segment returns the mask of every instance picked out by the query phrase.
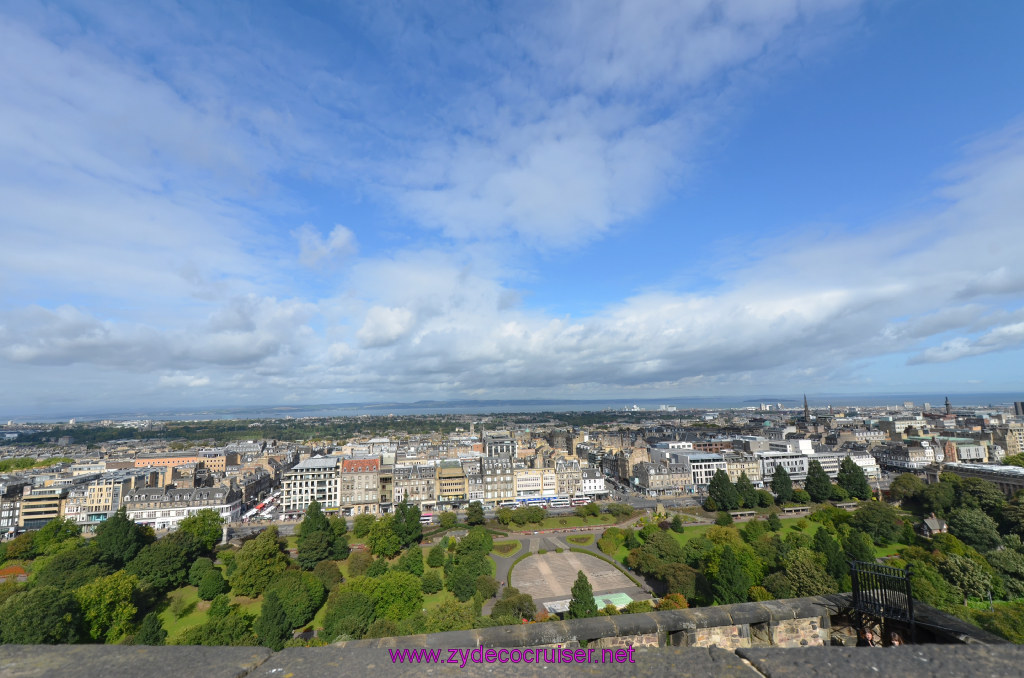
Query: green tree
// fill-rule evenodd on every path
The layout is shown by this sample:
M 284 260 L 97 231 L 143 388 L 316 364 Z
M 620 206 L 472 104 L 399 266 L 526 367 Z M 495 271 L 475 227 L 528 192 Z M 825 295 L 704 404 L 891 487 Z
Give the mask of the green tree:
M 26 645 L 75 643 L 78 639 L 81 616 L 80 607 L 72 594 L 50 586 L 41 586 L 11 596 L 0 608 L 0 618 L 3 622 L 0 626 L 0 642 L 7 644 L 22 644 Z
M 811 501 L 818 503 L 828 500 L 831 496 L 832 484 L 827 474 L 818 460 L 810 460 L 808 468 L 808 472 L 804 487 L 809 496 Z
M 271 525 L 255 538 L 245 543 L 235 558 L 236 568 L 230 579 L 232 589 L 239 595 L 255 597 L 262 593 L 272 581 L 288 567 L 288 557 L 283 553 L 276 526 Z
M 826 528 L 819 528 L 812 540 L 814 552 L 821 555 L 824 559 L 824 567 L 827 572 L 842 590 L 847 590 L 848 587 L 844 585 L 848 577 L 848 566 L 845 555 L 839 543 Z
M 496 518 L 500 524 L 505 525 L 509 525 L 513 518 L 513 510 L 507 507 L 503 507 L 498 509 L 496 513 Z
M 1011 465 L 1015 466 L 1024 467 L 1024 454 L 1017 454 L 1015 455 L 1008 455 L 1002 460 L 1002 464 L 1007 465 Z
M 138 610 L 135 604 L 139 579 L 133 575 L 129 575 L 122 570 L 108 576 L 97 579 L 79 588 L 75 593 L 75 597 L 80 607 L 86 631 L 92 640 L 112 643 L 131 630 L 133 621 Z
M 223 519 L 215 509 L 201 509 L 194 514 L 185 518 L 180 522 L 178 530 L 182 532 L 191 533 L 197 540 L 204 552 L 212 552 L 215 546 L 221 541 L 222 533 Z
M 566 619 L 573 619 L 595 617 L 598 613 L 598 609 L 594 599 L 592 585 L 581 569 L 571 590 L 571 598 L 566 615 Z
M 299 628 L 310 622 L 323 604 L 327 594 L 325 587 L 321 580 L 312 573 L 289 570 L 280 575 L 266 590 L 266 594 L 275 593 L 286 613 L 291 628 Z
M 680 515 L 681 514 L 675 513 L 671 522 L 671 527 L 672 531 L 680 534 L 684 532 L 684 524 Z
M 843 549 L 847 560 L 851 560 L 872 563 L 876 561 L 874 545 L 870 536 L 859 530 L 852 530 L 843 543 Z
M 336 562 L 330 561 L 322 561 L 313 569 L 313 575 L 317 577 L 322 583 L 327 591 L 333 589 L 335 585 L 343 581 L 343 576 Z
M 468 505 L 466 521 L 468 525 L 481 525 L 485 523 L 485 518 L 482 504 L 478 501 L 474 501 Z
M 719 526 L 728 526 L 733 524 L 733 520 L 732 516 L 729 512 L 725 511 L 719 511 L 716 517 L 715 524 Z
M 189 570 L 188 579 L 189 585 L 198 587 L 206 573 L 215 569 L 213 562 L 209 557 L 199 557 L 194 561 Z
M 537 612 L 535 603 L 530 595 L 522 593 L 514 587 L 506 587 L 503 592 L 502 598 L 495 603 L 491 613 L 491 619 L 511 619 L 518 620 L 525 619 L 530 620 L 534 618 Z
M 391 558 L 398 554 L 402 547 L 401 539 L 394 529 L 394 522 L 392 516 L 385 516 L 380 520 L 376 521 L 371 528 L 366 540 L 372 554 L 385 558 Z
M 979 509 L 958 508 L 950 511 L 946 519 L 951 533 L 967 544 L 983 552 L 994 550 L 1003 544 L 995 521 Z
M 863 469 L 848 456 L 841 461 L 839 472 L 837 478 L 837 484 L 847 492 L 851 497 L 855 497 L 862 500 L 868 500 L 871 496 L 871 489 Z
M 824 558 L 807 548 L 796 548 L 788 555 L 785 573 L 792 588 L 793 596 L 802 597 L 835 593 L 839 590 L 836 582 L 826 570 L 823 562 Z
M 861 506 L 851 518 L 851 526 L 867 534 L 877 546 L 885 546 L 895 541 L 900 535 L 901 523 L 896 509 L 884 502 L 869 502 Z
M 228 592 L 229 588 L 228 582 L 224 579 L 219 569 L 215 568 L 210 568 L 203 576 L 198 587 L 198 597 L 203 600 L 209 601 L 218 595 L 223 594 Z
M 433 594 L 439 592 L 443 587 L 443 582 L 440 575 L 435 570 L 429 570 L 422 575 L 421 582 L 421 587 L 424 594 Z
M 395 506 L 392 528 L 400 541 L 401 548 L 405 548 L 421 539 L 422 534 L 421 513 L 419 506 L 409 504 L 404 500 Z
M 340 635 L 355 639 L 361 638 L 375 618 L 375 607 L 373 599 L 365 592 L 348 587 L 347 582 L 329 596 L 324 619 L 324 629 L 323 636 L 329 642 L 336 640 Z
M 431 567 L 440 567 L 444 565 L 448 543 L 448 537 L 446 536 L 430 549 L 427 560 L 427 564 Z
M 759 489 L 756 491 L 757 499 L 757 507 L 766 508 L 772 506 L 775 500 L 774 496 L 767 490 Z
M 949 582 L 959 589 L 966 603 L 966 598 L 981 598 L 987 595 L 993 586 L 991 575 L 976 561 L 968 556 L 950 554 L 939 562 L 939 569 Z
M 149 612 L 143 619 L 133 639 L 133 644 L 138 645 L 144 645 L 157 646 L 164 645 L 167 637 L 167 631 L 163 629 L 160 619 L 156 612 Z
M 254 625 L 253 629 L 260 645 L 267 647 L 275 651 L 279 651 L 284 648 L 285 642 L 292 637 L 292 627 L 275 591 L 269 590 L 265 596 L 260 615 Z
M 771 489 L 774 493 L 779 504 L 783 504 L 792 500 L 793 490 L 792 481 L 786 469 L 781 465 L 777 465 L 774 469 L 771 482 Z
M 48 557 L 39 557 L 34 563 L 34 586 L 53 586 L 61 590 L 73 590 L 97 578 L 110 574 L 112 570 L 101 558 L 100 552 L 94 548 L 83 546 L 54 554 Z
M 314 500 L 307 507 L 303 520 L 299 525 L 297 541 L 298 561 L 301 568 L 305 570 L 312 570 L 318 563 L 331 557 L 333 548 L 334 533 L 328 520 L 323 513 L 319 502 Z
M 95 534 L 91 544 L 96 547 L 105 561 L 115 568 L 119 568 L 134 558 L 144 546 L 150 542 L 148 533 L 139 525 L 127 518 L 127 508 L 122 505 L 115 514 L 99 524 L 96 528 Z
M 457 515 L 453 512 L 448 511 L 440 513 L 440 527 L 443 529 L 453 529 L 457 523 Z
M 235 607 L 231 604 L 229 596 L 225 594 L 221 594 L 214 597 L 208 611 L 209 618 L 221 618 L 230 614 Z
M 357 516 L 354 520 L 353 529 L 353 533 L 356 538 L 363 538 L 367 536 L 376 520 L 374 515 L 365 513 Z
M 348 528 L 346 518 L 341 515 L 334 515 L 327 518 L 333 535 L 335 539 L 343 536 L 347 534 Z
M 748 477 L 745 472 L 742 472 L 735 485 L 740 501 L 741 506 L 745 508 L 756 508 L 758 505 L 757 491 Z
M 471 606 L 448 599 L 427 612 L 426 633 L 434 633 L 471 629 L 474 627 L 475 617 Z
M 777 532 L 782 529 L 782 524 L 777 512 L 771 512 L 768 516 L 766 523 L 768 529 L 773 532 Z
M 708 494 L 709 499 L 713 500 L 718 510 L 728 511 L 738 509 L 740 504 L 740 496 L 736 488 L 730 480 L 728 474 L 723 470 L 717 470 L 709 483 Z
M 166 592 L 184 585 L 187 581 L 190 567 L 201 551 L 201 546 L 191 533 L 176 531 L 141 549 L 136 557 L 128 563 L 125 568 L 128 573 L 138 576 L 141 581 L 146 583 L 157 592 Z
M 914 500 L 922 493 L 925 488 L 924 482 L 915 473 L 902 473 L 893 480 L 890 484 L 890 495 L 893 500 L 899 502 L 906 500 Z
M 424 561 L 421 547 L 417 544 L 408 548 L 399 559 L 395 569 L 407 572 L 416 576 L 422 576 L 424 572 Z
M 81 528 L 74 520 L 57 518 L 50 521 L 37 532 L 33 541 L 36 552 L 42 554 L 52 554 L 68 546 L 72 546 L 80 538 Z
M 725 546 L 722 550 L 717 571 L 710 579 L 712 593 L 716 602 L 723 604 L 746 602 L 747 592 L 753 582 L 731 546 Z
M 925 513 L 934 513 L 940 516 L 944 516 L 949 509 L 953 507 L 956 497 L 956 490 L 954 485 L 949 482 L 940 481 L 940 482 L 927 485 L 918 495 L 921 506 Z
M 188 628 L 178 640 L 178 644 L 189 645 L 218 646 L 249 646 L 258 644 L 252 629 L 256 618 L 252 615 L 235 611 L 222 615 L 213 616 L 212 605 L 208 623 Z

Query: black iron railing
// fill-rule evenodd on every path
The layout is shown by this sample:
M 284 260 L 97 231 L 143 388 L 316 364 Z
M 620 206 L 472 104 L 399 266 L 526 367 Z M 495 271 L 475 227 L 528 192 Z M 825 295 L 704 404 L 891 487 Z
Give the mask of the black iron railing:
M 910 626 L 911 643 L 916 635 L 913 601 L 911 586 L 911 567 L 899 568 L 861 561 L 849 561 L 852 586 L 852 602 L 853 610 L 860 615 L 862 625 L 864 616 L 903 622 Z

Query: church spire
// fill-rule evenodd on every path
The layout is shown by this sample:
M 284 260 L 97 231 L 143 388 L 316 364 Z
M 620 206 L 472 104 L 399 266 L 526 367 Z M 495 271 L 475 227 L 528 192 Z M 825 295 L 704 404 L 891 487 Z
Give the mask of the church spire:
M 808 403 L 807 398 L 805 393 L 804 396 L 804 410 L 805 422 L 809 424 L 810 420 L 810 415 Z

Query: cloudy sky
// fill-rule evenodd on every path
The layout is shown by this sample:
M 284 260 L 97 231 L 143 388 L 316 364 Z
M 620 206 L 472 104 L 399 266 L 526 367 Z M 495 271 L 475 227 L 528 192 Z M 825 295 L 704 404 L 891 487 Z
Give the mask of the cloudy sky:
M 1024 3 L 923 0 L 710 0 L 538 2 L 268 2 L 15 2 L 0 6 L 0 415 L 87 409 L 469 398 L 625 398 L 772 393 L 980 392 L 1020 389 L 1024 370 L 1024 59 Z

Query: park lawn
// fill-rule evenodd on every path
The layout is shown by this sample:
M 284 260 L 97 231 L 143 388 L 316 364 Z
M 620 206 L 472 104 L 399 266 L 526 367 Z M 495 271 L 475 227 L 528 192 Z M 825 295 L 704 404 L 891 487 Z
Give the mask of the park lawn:
M 567 541 L 571 544 L 577 546 L 586 546 L 592 544 L 594 541 L 594 535 L 586 534 L 588 535 L 571 535 L 567 537 Z
M 434 594 L 424 595 L 423 609 L 427 611 L 439 606 L 444 602 L 448 600 L 456 601 L 456 599 L 453 593 L 444 589 Z
M 590 527 L 609 526 L 617 523 L 615 517 L 609 514 L 603 513 L 596 517 L 589 517 L 585 519 L 575 515 L 567 516 L 557 516 L 545 518 L 541 523 L 531 523 L 521 526 L 511 523 L 507 526 L 502 525 L 493 520 L 494 529 L 515 532 L 530 532 L 540 530 L 561 529 L 579 527 Z
M 167 642 L 171 643 L 189 627 L 205 623 L 207 619 L 208 602 L 199 600 L 197 587 L 191 586 L 186 586 L 168 593 L 168 599 L 172 604 L 175 599 L 182 599 L 187 606 L 192 606 L 192 611 L 180 618 L 175 617 L 170 603 L 159 615 L 163 627 L 168 633 Z
M 899 551 L 907 547 L 907 545 L 897 542 L 884 547 L 875 546 L 875 554 L 876 558 L 882 558 L 897 555 Z
M 492 577 L 496 576 L 497 566 L 496 561 L 492 557 L 488 557 L 487 560 L 490 566 L 491 572 Z
M 208 610 L 211 602 L 199 600 L 197 587 L 191 586 L 186 586 L 168 593 L 169 602 L 179 598 L 184 599 L 186 606 L 193 606 L 191 611 L 179 619 L 175 617 L 169 604 L 159 615 L 163 627 L 168 633 L 167 642 L 170 643 L 190 627 L 203 624 L 208 621 Z M 261 611 L 262 603 L 262 597 L 252 598 L 241 596 L 231 596 L 231 603 L 238 606 L 238 610 L 258 617 Z
M 521 550 L 522 546 L 521 542 L 517 540 L 502 540 L 493 542 L 492 553 L 505 558 L 510 557 Z

